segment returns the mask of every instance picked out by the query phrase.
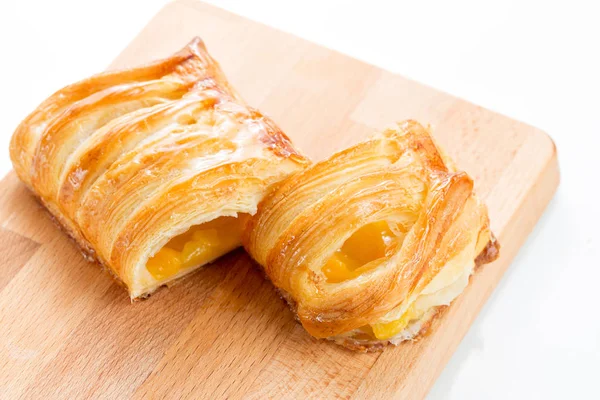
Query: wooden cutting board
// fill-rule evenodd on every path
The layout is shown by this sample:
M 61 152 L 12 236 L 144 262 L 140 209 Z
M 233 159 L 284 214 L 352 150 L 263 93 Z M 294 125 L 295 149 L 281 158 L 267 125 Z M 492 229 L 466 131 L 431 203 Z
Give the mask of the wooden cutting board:
M 180 0 L 166 6 L 114 62 L 111 67 L 124 67 L 171 54 L 199 34 L 246 101 L 272 116 L 303 151 L 318 160 L 396 121 L 410 117 L 432 125 L 435 135 L 457 162 L 475 178 L 478 192 L 488 204 L 493 228 L 502 245 L 501 259 L 479 270 L 461 297 L 437 320 L 426 338 L 378 353 L 357 354 L 308 336 L 241 249 L 170 289 L 161 291 L 146 301 L 131 305 L 126 292 L 95 266 L 84 261 L 73 244 L 57 228 L 11 172 L 0 184 L 0 398 L 222 398 L 391 398 L 424 398 L 552 197 L 559 178 L 555 147 L 549 138 L 539 130 L 338 53 L 193 0 Z

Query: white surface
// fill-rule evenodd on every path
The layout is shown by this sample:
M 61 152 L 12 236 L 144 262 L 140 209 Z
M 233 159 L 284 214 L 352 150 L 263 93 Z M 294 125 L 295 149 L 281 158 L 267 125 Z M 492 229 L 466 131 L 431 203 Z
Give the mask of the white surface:
M 600 222 L 598 168 L 600 145 L 600 13 L 594 1 L 553 2 L 549 1 L 404 1 L 296 1 L 216 1 L 221 7 L 354 56 L 546 130 L 558 144 L 563 183 L 551 205 L 430 393 L 430 399 L 600 398 L 600 328 L 598 286 L 600 279 L 600 241 L 595 233 Z M 107 0 L 92 2 L 55 0 L 0 2 L 0 28 L 2 92 L 0 99 L 0 176 L 11 170 L 7 149 L 10 136 L 19 121 L 45 97 L 66 84 L 104 69 L 159 9 L 165 1 L 149 0 L 138 2 Z

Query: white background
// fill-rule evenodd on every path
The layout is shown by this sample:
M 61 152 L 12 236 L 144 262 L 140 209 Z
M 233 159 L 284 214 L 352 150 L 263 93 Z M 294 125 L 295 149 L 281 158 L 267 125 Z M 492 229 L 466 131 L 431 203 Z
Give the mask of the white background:
M 557 143 L 563 179 L 557 195 L 430 393 L 430 399 L 600 398 L 600 249 L 600 241 L 596 234 L 600 221 L 599 176 L 600 114 L 600 12 L 595 1 L 441 1 L 252 1 L 212 1 L 227 9 L 409 77 L 546 130 Z M 157 0 L 133 1 L 120 0 L 76 1 L 0 1 L 1 86 L 0 103 L 0 176 L 9 171 L 8 142 L 13 129 L 41 100 L 62 86 L 104 69 L 166 2 Z

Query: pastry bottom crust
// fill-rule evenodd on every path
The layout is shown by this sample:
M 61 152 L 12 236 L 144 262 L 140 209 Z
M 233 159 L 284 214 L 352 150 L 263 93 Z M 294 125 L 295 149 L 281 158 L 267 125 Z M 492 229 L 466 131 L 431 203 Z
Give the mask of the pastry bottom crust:
M 492 232 L 490 240 L 486 246 L 478 256 L 475 260 L 475 271 L 481 266 L 492 262 L 496 260 L 499 256 L 500 245 L 493 233 Z

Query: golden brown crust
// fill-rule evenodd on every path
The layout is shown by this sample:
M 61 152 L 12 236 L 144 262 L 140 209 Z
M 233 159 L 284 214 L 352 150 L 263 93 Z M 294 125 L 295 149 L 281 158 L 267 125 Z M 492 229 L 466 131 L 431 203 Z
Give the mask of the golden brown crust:
M 490 239 L 486 246 L 477 257 L 475 261 L 476 268 L 486 264 L 490 263 L 496 260 L 499 256 L 500 249 L 500 245 L 496 238 L 493 232 L 490 236 Z
M 307 331 L 315 337 L 334 339 L 367 325 L 389 320 L 406 306 L 408 301 L 423 292 L 446 265 L 474 262 L 480 252 L 487 249 L 477 262 L 489 262 L 494 256 L 494 245 L 485 246 L 491 240 L 487 210 L 473 193 L 473 182 L 465 172 L 457 171 L 447 156 L 441 153 L 427 130 L 414 121 L 407 121 L 364 142 L 336 154 L 324 161 L 305 169 L 279 184 L 259 205 L 258 213 L 247 222 L 242 239 L 246 249 L 293 306 L 300 321 Z M 406 235 L 375 267 L 355 278 L 338 283 L 329 283 L 321 269 L 336 250 L 361 226 L 381 220 L 399 222 L 406 231 Z M 367 346 L 349 338 L 342 341 L 352 347 Z
M 361 352 L 373 352 L 380 351 L 392 344 L 389 340 L 372 340 L 368 341 L 362 340 L 358 340 L 352 337 L 330 337 L 332 338 L 324 338 L 333 342 L 352 351 Z M 500 245 L 492 233 L 490 240 L 484 249 L 478 256 L 475 263 L 476 267 L 492 262 L 498 258 Z M 427 319 L 420 321 L 420 328 L 409 341 L 416 341 L 422 338 L 428 331 L 437 318 L 439 318 L 448 306 L 436 306 L 430 314 Z M 296 321 L 301 322 L 297 312 L 297 304 L 293 297 L 282 289 L 274 287 L 279 296 L 288 306 Z M 270 280 L 269 276 L 264 273 L 264 269 L 259 265 L 256 266 L 263 272 L 265 279 Z
M 142 296 L 164 283 L 157 281 L 145 271 L 145 262 L 172 237 L 186 231 L 189 227 L 221 216 L 255 212 L 257 204 L 271 185 L 307 164 L 308 160 L 293 147 L 289 140 L 269 118 L 245 104 L 225 78 L 218 64 L 210 56 L 201 40 L 196 38 L 182 50 L 169 58 L 140 67 L 100 74 L 68 86 L 52 95 L 21 123 L 11 141 L 11 157 L 16 172 L 56 219 L 84 250 L 119 278 L 128 288 L 132 297 Z

